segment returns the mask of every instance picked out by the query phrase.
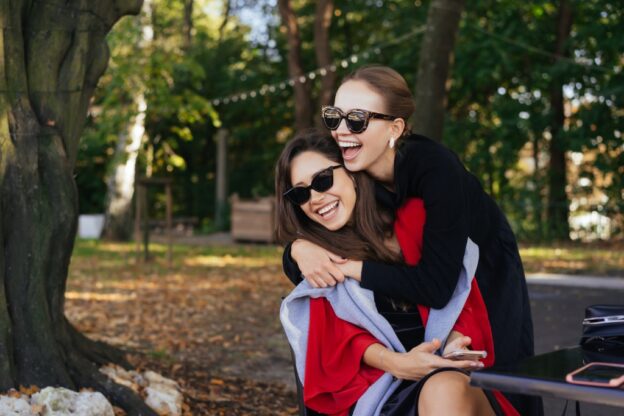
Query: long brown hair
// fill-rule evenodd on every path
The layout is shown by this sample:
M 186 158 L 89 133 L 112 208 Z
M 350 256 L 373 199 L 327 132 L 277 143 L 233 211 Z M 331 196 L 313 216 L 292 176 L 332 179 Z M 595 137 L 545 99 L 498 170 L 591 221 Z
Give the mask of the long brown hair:
M 382 97 L 383 101 L 384 111 L 388 114 L 401 118 L 405 121 L 406 125 L 402 135 L 406 135 L 410 134 L 410 128 L 408 124 L 409 119 L 415 111 L 415 101 L 406 81 L 399 73 L 390 67 L 378 65 L 367 65 L 357 69 L 342 80 L 341 85 L 351 80 L 364 82 Z
M 285 243 L 301 238 L 314 243 L 346 258 L 360 260 L 374 260 L 386 262 L 401 262 L 401 255 L 394 252 L 385 245 L 385 240 L 392 235 L 393 214 L 379 207 L 375 200 L 375 185 L 373 179 L 363 172 L 346 172 L 354 178 L 357 196 L 352 217 L 353 221 L 336 231 L 331 231 L 307 217 L 300 207 L 293 204 L 282 195 L 291 187 L 291 168 L 293 159 L 300 154 L 307 151 L 318 153 L 339 164 L 343 163 L 341 151 L 337 144 L 327 133 L 314 129 L 310 129 L 300 133 L 287 143 L 280 156 L 276 165 L 275 185 L 276 195 L 276 234 L 278 241 Z

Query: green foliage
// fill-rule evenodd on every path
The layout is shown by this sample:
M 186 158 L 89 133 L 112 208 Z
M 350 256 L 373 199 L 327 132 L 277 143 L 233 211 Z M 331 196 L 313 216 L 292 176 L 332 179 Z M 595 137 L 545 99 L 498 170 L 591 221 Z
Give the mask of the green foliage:
M 286 139 L 292 135 L 294 98 L 290 87 L 226 104 L 212 105 L 212 100 L 287 81 L 286 40 L 275 5 L 270 2 L 233 1 L 227 24 L 223 26 L 223 1 L 196 1 L 191 45 L 184 44 L 182 1 L 154 0 L 151 17 L 128 18 L 116 26 L 110 36 L 112 62 L 100 85 L 82 143 L 77 177 L 83 212 L 101 210 L 105 189 L 103 182 L 117 136 L 126 129 L 135 113 L 132 95 L 144 90 L 147 103 L 146 137 L 139 167 L 141 173 L 150 170 L 154 176 L 174 177 L 174 215 L 197 217 L 202 224 L 211 224 L 215 209 L 216 133 L 221 126 L 229 131 L 228 166 L 229 192 L 245 197 L 272 195 L 274 163 Z M 480 179 L 485 189 L 497 200 L 522 238 L 538 240 L 547 237 L 548 225 L 543 221 L 546 206 L 549 136 L 553 120 L 550 98 L 553 90 L 564 86 L 569 107 L 563 136 L 566 149 L 587 156 L 573 173 L 567 195 L 575 202 L 585 195 L 586 203 L 571 214 L 586 210 L 598 210 L 624 226 L 623 197 L 624 182 L 622 54 L 624 39 L 618 31 L 624 20 L 624 12 L 616 1 L 573 1 L 573 32 L 566 46 L 572 58 L 552 64 L 558 3 L 550 1 L 485 0 L 467 3 L 456 44 L 444 138 L 444 142 L 458 153 L 470 171 Z M 424 25 L 427 14 L 428 1 L 336 0 L 330 35 L 331 52 L 338 67 L 338 80 L 358 65 L 369 63 L 389 64 L 403 74 L 413 87 L 418 64 L 421 37 L 416 35 L 400 42 L 391 42 Z M 317 69 L 313 39 L 315 1 L 293 0 L 301 31 L 303 68 Z M 151 197 L 157 215 L 164 207 L 162 191 L 155 191 Z M 251 26 L 240 19 L 243 9 L 255 11 L 257 22 Z M 149 42 L 142 41 L 144 27 L 152 26 L 155 38 Z M 339 63 L 353 54 L 363 54 L 345 69 Z M 312 82 L 313 97 L 318 96 L 318 78 Z M 578 178 L 590 179 L 591 187 L 579 185 Z M 258 36 L 259 26 L 267 29 Z

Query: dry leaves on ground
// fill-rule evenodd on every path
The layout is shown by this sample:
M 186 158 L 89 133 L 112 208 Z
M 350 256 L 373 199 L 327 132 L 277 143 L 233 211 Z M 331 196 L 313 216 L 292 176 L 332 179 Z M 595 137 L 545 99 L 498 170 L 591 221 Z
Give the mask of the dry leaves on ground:
M 288 415 L 297 413 L 292 368 L 288 348 L 279 323 L 278 314 L 281 298 L 293 287 L 282 274 L 278 249 L 273 256 L 265 257 L 221 255 L 209 256 L 190 252 L 185 256 L 177 254 L 175 266 L 169 272 L 162 259 L 138 265 L 124 251 L 128 246 L 103 245 L 73 258 L 67 292 L 66 315 L 87 336 L 136 352 L 130 359 L 139 369 L 150 369 L 175 380 L 182 386 L 189 414 L 198 415 Z

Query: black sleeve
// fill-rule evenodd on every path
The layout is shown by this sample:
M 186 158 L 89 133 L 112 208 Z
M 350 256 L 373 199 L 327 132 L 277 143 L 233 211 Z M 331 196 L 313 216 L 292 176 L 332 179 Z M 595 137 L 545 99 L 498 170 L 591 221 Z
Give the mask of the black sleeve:
M 454 154 L 445 149 L 426 156 L 420 155 L 417 162 L 411 161 L 407 166 L 395 172 L 408 177 L 396 178 L 395 182 L 403 180 L 407 189 L 407 198 L 419 196 L 424 200 L 426 218 L 423 234 L 423 244 L 420 262 L 417 266 L 391 265 L 372 261 L 364 261 L 363 265 L 361 286 L 391 297 L 404 299 L 415 304 L 419 304 L 439 309 L 445 306 L 451 298 L 458 281 L 468 237 L 470 215 L 463 182 L 467 172 Z
M 284 248 L 283 257 L 283 268 L 284 272 L 289 279 L 294 285 L 298 285 L 303 279 L 302 278 L 301 272 L 296 262 L 292 258 L 290 254 L 291 250 L 292 243 L 288 243 Z

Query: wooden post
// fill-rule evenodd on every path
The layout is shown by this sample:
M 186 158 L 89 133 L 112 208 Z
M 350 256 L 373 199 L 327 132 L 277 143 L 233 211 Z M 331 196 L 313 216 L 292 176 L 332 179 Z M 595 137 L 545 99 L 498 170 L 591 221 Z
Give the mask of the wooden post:
M 143 187 L 138 180 L 135 180 L 135 210 L 134 233 L 135 242 L 136 260 L 137 264 L 140 262 L 141 240 L 141 218 L 142 204 L 143 200 L 141 191 Z
M 172 266 L 172 199 L 171 182 L 166 182 L 165 186 L 166 194 L 166 214 L 167 242 L 168 246 L 167 251 L 167 259 L 168 267 L 171 268 Z
M 222 231 L 225 227 L 225 217 L 227 205 L 227 145 L 228 131 L 222 127 L 216 134 L 217 148 L 216 181 L 215 215 L 215 228 Z
M 142 194 L 141 199 L 142 197 L 143 217 L 143 233 L 144 255 L 144 261 L 147 262 L 149 261 L 149 215 L 147 203 L 147 185 L 143 183 L 142 190 Z

